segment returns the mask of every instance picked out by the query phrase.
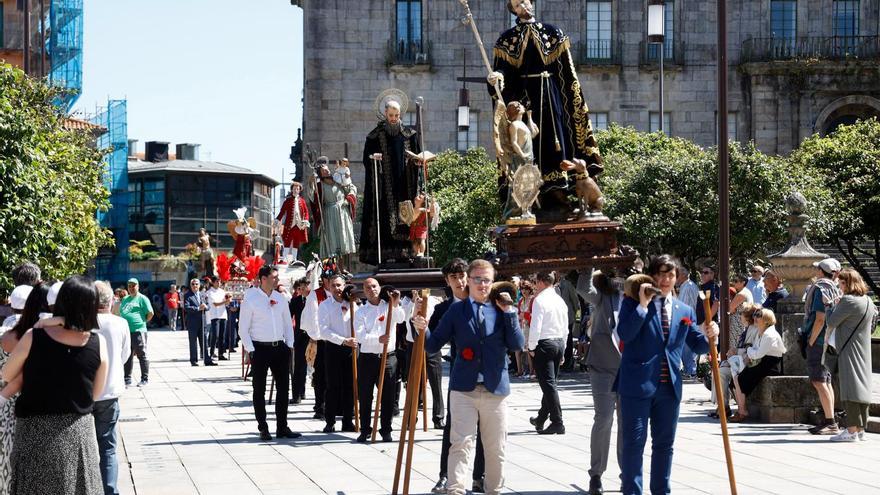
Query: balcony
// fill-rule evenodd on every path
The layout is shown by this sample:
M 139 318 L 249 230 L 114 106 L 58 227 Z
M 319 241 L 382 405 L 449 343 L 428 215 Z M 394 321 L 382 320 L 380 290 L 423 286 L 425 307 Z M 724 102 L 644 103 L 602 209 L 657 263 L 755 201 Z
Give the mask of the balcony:
M 589 40 L 580 42 L 577 46 L 577 64 L 583 66 L 605 66 L 620 65 L 621 61 L 622 45 L 620 41 L 606 40 Z
M 684 65 L 684 45 L 681 41 L 665 42 L 663 45 L 664 66 L 680 66 Z M 640 65 L 645 66 L 651 66 L 658 65 L 659 60 L 660 48 L 659 43 L 649 43 L 643 40 L 640 44 Z
M 389 40 L 387 48 L 386 61 L 386 65 L 391 66 L 413 67 L 416 66 L 429 66 L 432 64 L 431 51 L 431 43 L 421 40 L 406 41 L 407 40 Z
M 742 44 L 741 63 L 815 59 L 822 60 L 875 59 L 880 59 L 880 36 L 847 36 L 843 37 L 811 37 L 789 38 L 753 38 L 745 40 Z

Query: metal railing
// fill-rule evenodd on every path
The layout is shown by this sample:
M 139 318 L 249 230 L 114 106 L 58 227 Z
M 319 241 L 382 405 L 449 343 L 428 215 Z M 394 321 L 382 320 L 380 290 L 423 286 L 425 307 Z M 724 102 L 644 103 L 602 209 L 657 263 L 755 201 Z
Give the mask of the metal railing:
M 431 65 L 432 61 L 431 54 L 431 43 L 423 40 L 392 40 L 388 42 L 386 59 L 387 65 L 401 65 L 405 66 L 426 65 Z
M 664 64 L 669 65 L 684 65 L 684 45 L 681 41 L 665 42 L 663 45 Z M 659 63 L 660 43 L 649 43 L 643 40 L 640 44 L 640 65 L 655 65 Z
M 780 60 L 818 59 L 833 60 L 858 59 L 880 59 L 880 36 L 833 36 L 828 37 L 770 38 L 751 38 L 742 42 L 741 63 L 756 62 L 764 62 Z
M 620 41 L 608 40 L 587 40 L 580 42 L 577 46 L 577 63 L 580 65 L 620 65 L 621 61 L 622 45 Z

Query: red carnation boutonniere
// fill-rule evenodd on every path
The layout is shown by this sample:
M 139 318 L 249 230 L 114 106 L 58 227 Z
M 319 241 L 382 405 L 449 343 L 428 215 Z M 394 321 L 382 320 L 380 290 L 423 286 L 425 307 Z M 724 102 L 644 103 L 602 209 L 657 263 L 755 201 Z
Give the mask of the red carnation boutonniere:
M 461 355 L 464 360 L 469 361 L 473 360 L 474 358 L 474 351 L 470 347 L 466 347 L 461 351 Z
M 342 306 L 342 310 L 343 312 L 347 312 L 348 310 L 348 306 Z
M 686 326 L 690 326 L 693 324 L 693 320 L 692 320 L 688 317 L 683 317 L 681 320 L 681 324 L 685 325 Z
M 270 306 L 273 306 L 277 304 L 277 301 L 272 299 L 270 299 Z
M 385 315 L 380 315 L 378 318 L 378 320 L 379 322 L 383 322 L 385 319 Z

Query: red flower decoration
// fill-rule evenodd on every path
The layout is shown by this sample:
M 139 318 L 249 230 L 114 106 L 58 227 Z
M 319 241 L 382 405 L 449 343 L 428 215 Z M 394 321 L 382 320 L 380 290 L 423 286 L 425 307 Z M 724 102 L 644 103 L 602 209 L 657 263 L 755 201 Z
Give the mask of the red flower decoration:
M 681 323 L 684 325 L 689 326 L 693 324 L 693 321 L 688 317 L 684 317 L 681 319 Z
M 347 312 L 348 311 L 348 307 L 346 306 L 342 306 L 342 310 L 343 312 Z
M 381 322 L 385 320 L 385 315 L 381 315 L 378 317 L 378 321 Z
M 277 304 L 277 301 L 275 300 L 270 299 L 270 306 L 273 306 Z
M 469 361 L 473 360 L 474 358 L 474 351 L 470 347 L 466 347 L 461 351 L 461 355 L 464 360 Z

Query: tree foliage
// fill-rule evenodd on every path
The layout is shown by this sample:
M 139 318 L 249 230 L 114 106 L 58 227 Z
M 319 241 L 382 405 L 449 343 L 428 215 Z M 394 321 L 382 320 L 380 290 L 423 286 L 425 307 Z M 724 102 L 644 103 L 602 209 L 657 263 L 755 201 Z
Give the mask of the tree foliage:
M 835 246 L 847 262 L 860 272 L 875 294 L 880 293 L 880 281 L 872 278 L 868 269 L 880 267 L 880 163 L 880 122 L 875 118 L 847 126 L 841 126 L 831 135 L 824 137 L 816 135 L 806 140 L 791 155 L 789 161 L 791 165 L 811 170 L 821 175 L 830 190 L 825 200 L 826 208 L 830 213 L 823 226 L 821 238 Z
M 61 279 L 72 274 L 84 272 L 91 265 L 99 247 L 110 243 L 110 233 L 100 227 L 96 219 L 96 211 L 107 209 L 109 193 L 102 183 L 103 153 L 93 147 L 94 139 L 85 133 L 66 130 L 62 125 L 64 115 L 52 102 L 58 91 L 28 77 L 20 70 L 6 64 L 0 64 L 0 288 L 9 289 L 12 283 L 10 272 L 15 265 L 28 259 L 39 264 L 46 279 Z
M 678 256 L 691 265 L 701 258 L 716 258 L 718 250 L 718 218 L 719 214 L 717 153 L 715 149 L 704 149 L 684 139 L 667 137 L 661 133 L 644 134 L 634 130 L 613 125 L 609 130 L 598 134 L 599 145 L 606 160 L 605 173 L 599 178 L 607 203 L 605 210 L 610 217 L 621 222 L 626 230 L 620 241 L 635 246 L 644 256 L 668 252 Z M 763 155 L 753 145 L 730 144 L 730 185 L 731 257 L 737 265 L 744 266 L 746 260 L 761 259 L 784 246 L 787 240 L 784 199 L 793 190 L 801 191 L 813 205 L 821 205 L 826 194 L 816 173 L 802 166 L 789 164 L 785 159 Z M 814 210 L 816 226 L 827 224 L 825 209 Z
M 498 178 L 495 163 L 489 159 L 484 148 L 475 148 L 462 155 L 450 149 L 439 155 L 429 168 L 429 188 L 441 207 L 440 226 L 430 236 L 431 253 L 438 265 L 442 265 L 452 258 L 459 257 L 470 259 L 481 257 L 492 248 L 488 234 L 489 229 L 501 223 L 500 206 L 497 194 L 497 182 Z

